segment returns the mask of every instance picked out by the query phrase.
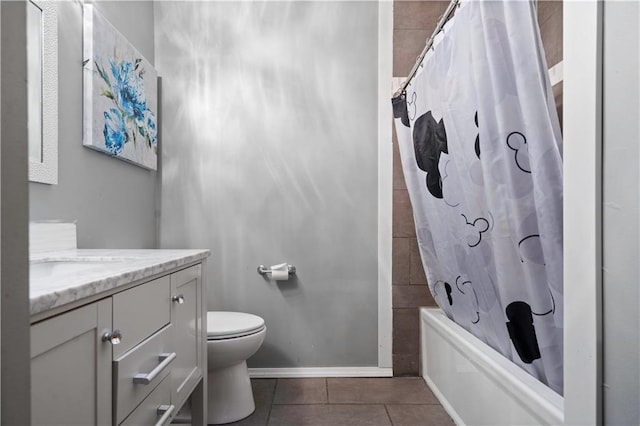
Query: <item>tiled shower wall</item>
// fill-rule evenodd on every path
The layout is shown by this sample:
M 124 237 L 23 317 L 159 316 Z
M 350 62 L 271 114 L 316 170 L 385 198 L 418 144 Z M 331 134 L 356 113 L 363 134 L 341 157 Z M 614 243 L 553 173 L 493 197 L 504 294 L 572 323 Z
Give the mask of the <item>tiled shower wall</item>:
M 419 374 L 419 325 L 418 306 L 436 306 L 428 289 L 418 250 L 412 211 L 403 175 L 394 130 L 393 141 L 393 265 L 393 370 L 395 376 L 415 375 Z M 393 66 L 393 76 L 402 78 L 407 76 L 441 16 L 449 5 L 449 1 L 394 1 Z M 552 67 L 562 60 L 562 2 L 557 0 L 544 1 L 540 0 L 537 5 L 539 23 L 548 66 Z M 552 87 L 559 115 L 562 118 L 562 82 Z

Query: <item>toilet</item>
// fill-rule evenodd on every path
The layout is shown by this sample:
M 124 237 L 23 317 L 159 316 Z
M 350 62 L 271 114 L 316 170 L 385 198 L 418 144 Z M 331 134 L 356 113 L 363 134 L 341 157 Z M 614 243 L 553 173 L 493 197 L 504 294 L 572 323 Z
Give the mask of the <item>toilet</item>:
M 233 422 L 249 416 L 255 409 L 255 405 L 246 362 L 260 347 L 266 335 L 266 327 L 264 321 L 261 317 L 252 314 L 237 312 L 207 312 L 208 398 L 208 424 L 221 424 Z

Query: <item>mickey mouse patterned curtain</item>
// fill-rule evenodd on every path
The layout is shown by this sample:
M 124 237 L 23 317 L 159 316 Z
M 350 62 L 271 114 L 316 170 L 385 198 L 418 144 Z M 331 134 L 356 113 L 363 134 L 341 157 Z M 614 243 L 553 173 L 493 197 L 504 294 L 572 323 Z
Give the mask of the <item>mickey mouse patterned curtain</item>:
M 446 315 L 560 394 L 563 388 L 562 177 L 561 136 L 533 4 L 527 1 L 463 1 L 453 19 L 444 26 L 405 93 L 393 99 L 395 122 L 403 169 L 413 208 L 421 256 L 432 294 Z

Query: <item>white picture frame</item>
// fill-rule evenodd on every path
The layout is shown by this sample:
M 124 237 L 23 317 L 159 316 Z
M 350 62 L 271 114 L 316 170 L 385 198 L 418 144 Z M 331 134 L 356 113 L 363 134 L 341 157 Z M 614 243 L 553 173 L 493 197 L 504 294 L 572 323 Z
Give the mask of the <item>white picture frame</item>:
M 39 41 L 41 48 L 39 53 L 41 62 L 40 76 L 41 94 L 40 99 L 29 99 L 29 114 L 40 114 L 35 126 L 29 124 L 29 133 L 40 132 L 41 155 L 40 162 L 30 156 L 29 163 L 29 180 L 33 182 L 52 184 L 58 184 L 58 41 L 57 2 L 48 0 L 29 0 L 25 7 L 35 6 L 42 11 L 41 30 L 41 38 L 36 41 L 36 47 Z M 29 54 L 38 54 L 30 51 Z

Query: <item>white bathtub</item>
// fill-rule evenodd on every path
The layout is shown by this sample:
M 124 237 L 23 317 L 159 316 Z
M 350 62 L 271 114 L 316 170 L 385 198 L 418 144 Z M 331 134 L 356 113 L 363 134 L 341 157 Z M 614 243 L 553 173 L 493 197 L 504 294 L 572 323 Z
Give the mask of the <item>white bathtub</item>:
M 457 425 L 563 425 L 563 398 L 452 321 L 438 308 L 421 308 L 421 374 L 436 396 Z

